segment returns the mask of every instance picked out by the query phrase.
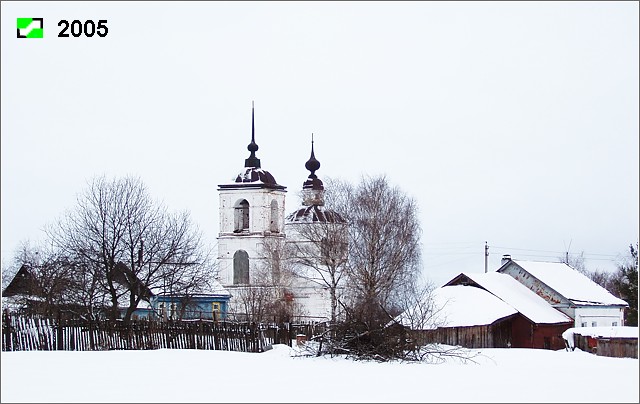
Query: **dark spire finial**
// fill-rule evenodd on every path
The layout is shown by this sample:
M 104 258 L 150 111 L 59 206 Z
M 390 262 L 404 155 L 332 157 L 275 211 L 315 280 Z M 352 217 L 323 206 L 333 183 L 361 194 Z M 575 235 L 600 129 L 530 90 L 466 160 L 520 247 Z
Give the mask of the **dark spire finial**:
M 255 152 L 257 151 L 259 147 L 255 142 L 255 136 L 254 113 L 254 104 L 252 100 L 252 127 L 251 142 L 247 148 L 251 153 L 249 158 L 245 160 L 245 167 L 249 167 L 260 168 L 260 160 L 255 156 Z
M 312 141 L 311 154 L 310 158 L 305 164 L 305 168 L 311 172 L 310 176 L 308 177 L 314 179 L 318 177 L 315 175 L 315 171 L 317 171 L 320 167 L 320 163 L 315 157 L 314 153 L 314 149 L 313 132 L 312 134 Z

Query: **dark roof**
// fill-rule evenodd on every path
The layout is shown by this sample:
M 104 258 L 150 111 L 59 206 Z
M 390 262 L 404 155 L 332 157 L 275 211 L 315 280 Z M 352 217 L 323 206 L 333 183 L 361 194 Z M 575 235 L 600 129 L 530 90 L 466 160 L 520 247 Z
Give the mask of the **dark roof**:
M 238 174 L 235 180 L 235 183 L 262 183 L 266 187 L 271 188 L 284 189 L 285 187 L 278 184 L 277 183 L 273 175 L 269 172 L 260 168 L 250 167 L 245 167 L 244 171 Z M 221 187 L 225 187 L 222 184 Z
M 135 291 L 135 293 L 143 298 L 149 298 L 154 295 L 154 294 L 146 284 L 141 280 L 137 276 L 124 262 L 118 262 L 113 269 L 112 275 L 114 281 Z
M 12 280 L 2 293 L 2 297 L 9 297 L 19 295 L 42 296 L 43 293 L 40 290 L 35 276 L 31 271 L 30 267 L 26 264 L 23 264 L 15 275 Z
M 302 207 L 290 214 L 286 219 L 290 222 L 311 222 L 334 223 L 347 223 L 341 215 L 334 211 L 326 209 L 321 205 L 312 205 L 310 206 Z
M 221 184 L 219 186 L 219 190 L 226 189 L 234 189 L 261 188 L 265 188 L 285 191 L 286 187 L 278 184 L 273 176 L 267 171 L 259 168 L 245 167 L 244 171 L 239 174 L 238 175 L 233 183 Z

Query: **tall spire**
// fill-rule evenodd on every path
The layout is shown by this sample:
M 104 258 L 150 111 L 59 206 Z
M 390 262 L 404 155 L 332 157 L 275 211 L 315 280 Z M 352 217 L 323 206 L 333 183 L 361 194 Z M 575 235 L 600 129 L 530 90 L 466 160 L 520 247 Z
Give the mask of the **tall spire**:
M 249 158 L 245 160 L 245 167 L 249 167 L 260 168 L 260 160 L 255 156 L 255 152 L 257 151 L 259 147 L 255 142 L 255 136 L 254 113 L 254 104 L 252 100 L 252 127 L 251 142 L 247 148 L 251 153 Z

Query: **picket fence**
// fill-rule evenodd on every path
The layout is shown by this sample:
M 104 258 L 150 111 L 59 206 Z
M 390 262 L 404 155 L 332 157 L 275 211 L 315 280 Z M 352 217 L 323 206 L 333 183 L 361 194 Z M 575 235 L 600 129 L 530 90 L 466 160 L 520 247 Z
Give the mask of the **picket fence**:
M 136 320 L 126 323 L 120 320 L 112 321 L 106 320 L 94 321 L 29 317 L 14 315 L 4 312 L 2 324 L 2 351 L 55 350 L 78 351 L 160 349 L 188 349 L 221 350 L 248 352 L 262 352 L 274 344 L 286 344 L 290 346 L 298 339 L 309 340 L 324 331 L 324 323 L 293 324 L 295 323 L 264 324 L 206 320 L 187 320 L 165 321 Z

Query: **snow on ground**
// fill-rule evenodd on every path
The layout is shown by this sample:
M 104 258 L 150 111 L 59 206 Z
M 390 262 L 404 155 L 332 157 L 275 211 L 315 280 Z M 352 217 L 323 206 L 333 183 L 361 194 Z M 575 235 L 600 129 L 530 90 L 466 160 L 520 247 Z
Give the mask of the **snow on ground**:
M 188 350 L 107 351 L 98 352 L 56 351 L 1 352 L 1 402 L 8 402 L 494 402 L 575 402 L 579 403 L 606 402 L 638 402 L 639 365 L 638 359 L 600 357 L 581 351 L 517 349 L 486 349 L 469 351 L 481 354 L 473 358 L 474 362 L 449 361 L 441 364 L 413 363 L 382 363 L 347 360 L 341 357 L 299 357 L 299 351 L 283 345 L 276 345 L 273 349 L 260 354 L 222 351 Z

